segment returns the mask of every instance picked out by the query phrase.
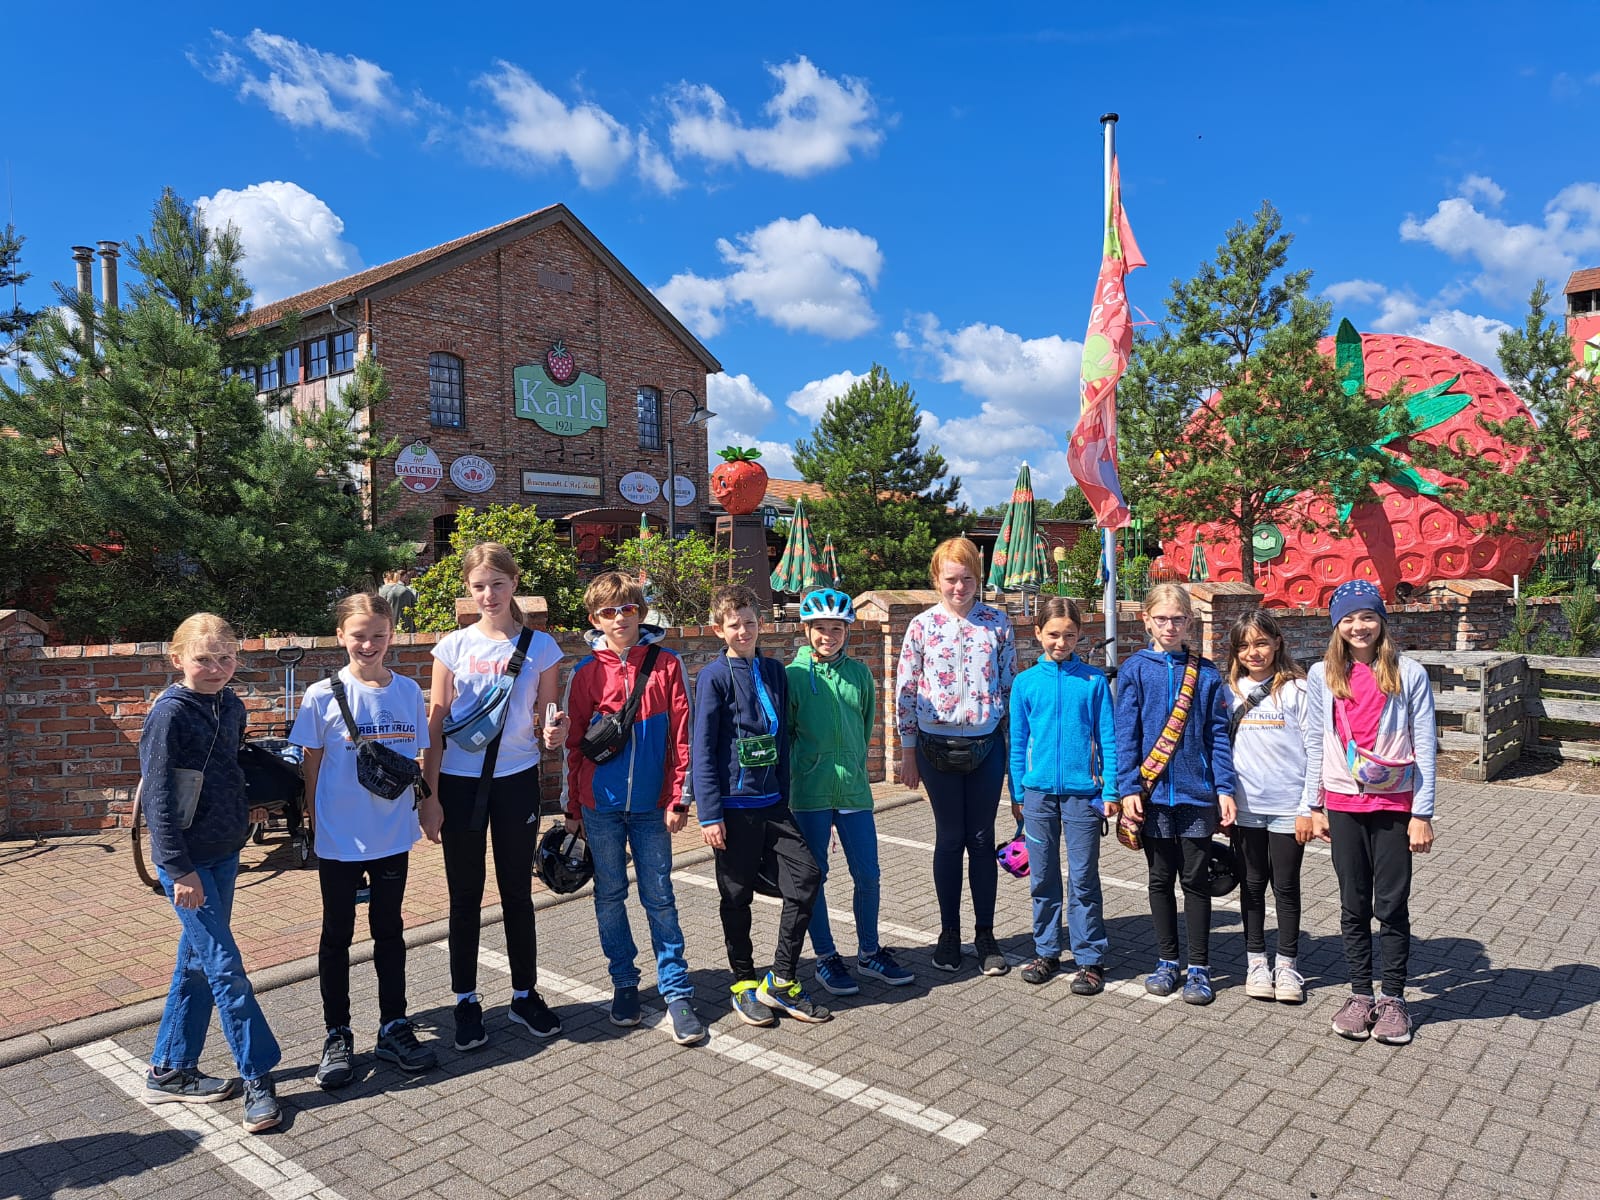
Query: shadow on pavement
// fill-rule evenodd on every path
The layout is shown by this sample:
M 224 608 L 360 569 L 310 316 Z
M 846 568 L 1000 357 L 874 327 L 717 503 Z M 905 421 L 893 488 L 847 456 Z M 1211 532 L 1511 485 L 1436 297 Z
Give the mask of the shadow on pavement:
M 111 1181 L 139 1176 L 152 1168 L 178 1161 L 196 1150 L 199 1140 L 181 1131 L 169 1129 L 154 1133 L 113 1132 L 58 1140 L 25 1147 L 0 1154 L 0 1194 L 26 1200 L 46 1200 L 64 1193 L 99 1194 Z
M 1560 965 L 1541 970 L 1492 966 L 1484 944 L 1468 938 L 1413 939 L 1411 959 L 1412 987 L 1427 998 L 1426 1019 L 1431 1022 L 1490 1019 L 1515 1016 L 1530 1020 L 1544 1020 L 1568 1014 L 1600 1001 L 1600 967 L 1582 963 Z

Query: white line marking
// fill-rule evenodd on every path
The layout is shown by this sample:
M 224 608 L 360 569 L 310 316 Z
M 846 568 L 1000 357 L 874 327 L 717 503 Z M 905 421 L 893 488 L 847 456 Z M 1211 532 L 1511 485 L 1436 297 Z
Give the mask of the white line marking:
M 912 849 L 922 850 L 932 852 L 935 848 L 932 844 L 889 835 L 879 832 L 878 837 L 879 841 L 890 844 Z
M 229 1116 L 218 1110 L 225 1105 L 171 1103 L 147 1107 L 150 1112 L 176 1129 L 193 1137 L 197 1145 L 273 1200 L 343 1200 L 341 1194 L 264 1142 L 259 1136 L 245 1132 L 230 1109 Z M 142 1102 L 145 1066 L 115 1042 L 108 1039 L 75 1048 L 74 1053 L 129 1097 Z
M 869 1110 L 964 1147 L 986 1134 L 986 1127 L 776 1051 L 767 1049 L 711 1028 L 705 1048 L 714 1053 Z M 540 969 L 539 978 L 540 989 L 557 992 L 580 1003 L 609 1005 L 611 995 L 596 987 Z M 486 967 L 509 974 L 509 959 L 501 952 L 479 948 L 479 962 Z M 642 1005 L 641 1025 L 654 1029 L 667 1018 L 662 1010 Z M 447 951 L 444 942 L 436 944 Z

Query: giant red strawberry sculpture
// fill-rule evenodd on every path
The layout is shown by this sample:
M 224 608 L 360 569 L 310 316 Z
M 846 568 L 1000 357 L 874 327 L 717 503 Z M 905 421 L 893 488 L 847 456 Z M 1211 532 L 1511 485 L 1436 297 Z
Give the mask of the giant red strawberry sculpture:
M 755 460 L 761 457 L 761 450 L 754 448 L 729 447 L 717 452 L 724 460 L 710 475 L 710 489 L 713 497 L 728 513 L 740 515 L 752 513 L 763 504 L 766 492 L 768 477 L 766 470 Z
M 1515 535 L 1487 533 L 1488 517 L 1457 514 L 1440 487 L 1449 478 L 1411 463 L 1406 451 L 1411 443 L 1466 445 L 1483 460 L 1510 465 L 1527 454 L 1480 427 L 1478 417 L 1498 423 L 1530 413 L 1510 388 L 1487 369 L 1456 351 L 1408 336 L 1359 333 L 1345 320 L 1334 338 L 1323 338 L 1318 352 L 1334 357 L 1346 389 L 1377 398 L 1399 383 L 1417 431 L 1381 447 L 1395 461 L 1390 480 L 1372 485 L 1370 500 L 1341 511 L 1306 492 L 1296 502 L 1322 528 L 1308 535 L 1291 524 L 1256 526 L 1253 548 L 1257 584 L 1268 606 L 1323 607 L 1336 586 L 1348 579 L 1370 579 L 1392 598 L 1399 583 L 1420 586 L 1439 579 L 1484 578 L 1510 583 L 1513 575 L 1527 575 L 1542 543 Z M 1218 524 L 1184 525 L 1165 544 L 1159 569 L 1193 578 L 1241 581 L 1240 546 L 1232 529 Z M 1349 537 L 1335 536 L 1342 519 Z

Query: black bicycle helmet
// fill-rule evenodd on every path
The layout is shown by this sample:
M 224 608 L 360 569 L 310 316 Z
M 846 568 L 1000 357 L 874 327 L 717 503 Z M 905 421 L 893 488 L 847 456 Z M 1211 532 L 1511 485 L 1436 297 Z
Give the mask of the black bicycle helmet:
M 564 824 L 558 823 L 545 832 L 540 839 L 534 862 L 534 871 L 547 888 L 557 894 L 567 894 L 577 891 L 592 879 L 594 871 L 592 855 L 582 834 L 567 833 Z

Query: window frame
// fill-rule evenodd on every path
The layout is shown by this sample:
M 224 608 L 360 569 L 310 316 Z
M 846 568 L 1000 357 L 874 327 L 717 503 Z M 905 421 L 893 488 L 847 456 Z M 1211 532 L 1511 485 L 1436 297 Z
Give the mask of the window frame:
M 636 390 L 636 416 L 638 427 L 638 447 L 643 450 L 660 451 L 666 446 L 662 430 L 662 418 L 661 389 L 648 385 L 639 385 Z M 646 416 L 646 399 L 651 402 L 648 422 Z M 653 434 L 653 438 L 647 438 L 647 429 Z
M 340 330 L 330 335 L 329 341 L 330 345 L 330 375 L 354 371 L 356 344 L 354 330 Z
M 322 379 L 330 374 L 329 366 L 331 361 L 329 340 L 327 336 L 320 336 L 305 343 L 306 380 Z
M 429 402 L 429 423 L 431 428 L 446 429 L 465 429 L 466 392 L 465 387 L 465 363 L 461 356 L 448 351 L 431 351 L 428 356 Z M 454 375 L 454 396 L 446 395 L 440 389 L 451 384 L 450 374 Z M 436 371 L 447 373 L 443 378 Z

